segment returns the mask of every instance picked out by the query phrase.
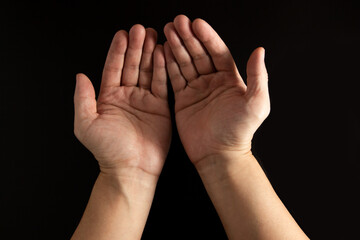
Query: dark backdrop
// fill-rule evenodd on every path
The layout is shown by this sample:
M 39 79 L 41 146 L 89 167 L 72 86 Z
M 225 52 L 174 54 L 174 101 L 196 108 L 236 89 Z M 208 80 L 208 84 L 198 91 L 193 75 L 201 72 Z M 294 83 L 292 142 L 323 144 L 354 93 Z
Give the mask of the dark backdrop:
M 74 1 L 68 0 L 37 3 L 14 1 L 1 3 L 1 27 L 0 118 L 1 122 L 0 179 L 0 239 L 69 239 L 80 220 L 98 172 L 97 163 L 89 151 L 78 142 L 73 133 L 73 96 L 76 73 L 83 72 L 89 76 L 98 93 L 103 65 L 113 34 L 120 29 L 128 30 L 136 22 L 159 31 L 159 42 L 164 43 L 163 26 L 182 12 L 191 18 L 202 17 L 211 24 L 228 45 L 244 78 L 246 62 L 252 50 L 259 46 L 265 46 L 272 107 L 271 114 L 254 136 L 254 150 L 279 196 L 302 228 L 312 239 L 354 239 L 359 222 L 359 199 L 359 121 L 359 97 L 357 83 L 359 79 L 359 21 L 354 3 L 345 1 L 286 1 L 270 2 L 248 1 L 170 1 L 162 3 L 151 1 Z M 226 235 L 199 177 L 185 154 L 175 128 L 172 145 L 158 185 L 152 208 L 142 239 L 226 239 Z M 174 105 L 171 94 L 170 105 Z

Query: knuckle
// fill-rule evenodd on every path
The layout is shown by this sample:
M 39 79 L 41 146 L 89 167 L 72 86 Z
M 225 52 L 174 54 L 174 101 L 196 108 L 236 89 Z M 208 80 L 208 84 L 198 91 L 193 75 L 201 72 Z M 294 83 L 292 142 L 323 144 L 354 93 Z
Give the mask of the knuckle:
M 149 66 L 147 67 L 140 67 L 140 71 L 146 73 L 152 73 L 153 72 L 153 68 Z
M 191 63 L 190 61 L 180 61 L 179 63 L 178 61 L 179 67 L 184 68 L 192 64 Z
M 201 60 L 205 58 L 208 58 L 209 57 L 208 54 L 204 53 L 197 53 L 199 54 L 194 54 L 192 57 L 194 60 L 195 61 Z
M 182 80 L 183 78 L 181 74 L 180 73 L 177 73 L 170 75 L 170 78 L 174 81 Z
M 103 72 L 119 72 L 120 70 L 121 69 L 117 66 L 111 65 L 112 64 L 108 64 L 104 66 L 104 68 Z

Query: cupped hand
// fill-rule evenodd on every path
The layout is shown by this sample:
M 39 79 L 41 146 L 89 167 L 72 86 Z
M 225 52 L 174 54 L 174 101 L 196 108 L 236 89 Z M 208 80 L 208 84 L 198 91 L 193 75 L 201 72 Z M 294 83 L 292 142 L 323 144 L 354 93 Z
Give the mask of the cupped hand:
M 84 74 L 78 74 L 74 98 L 75 108 L 74 133 L 77 137 L 93 154 L 98 161 L 101 171 L 115 175 L 132 168 L 138 169 L 152 175 L 159 176 L 169 149 L 171 137 L 171 123 L 167 97 L 166 73 L 164 51 L 162 45 L 156 45 L 157 37 L 156 30 L 149 28 L 145 29 L 142 25 L 134 25 L 128 33 L 122 30 L 116 33 L 111 44 L 104 67 L 100 91 L 97 102 L 95 98 L 95 92 L 91 82 Z
M 221 39 L 208 23 L 201 19 L 197 19 L 192 22 L 184 15 L 180 15 L 165 26 L 164 31 L 167 41 L 164 46 L 167 68 L 175 96 L 175 104 L 176 122 L 180 137 L 188 156 L 195 165 L 200 161 L 212 155 L 221 154 L 225 152 L 236 152 L 242 154 L 251 153 L 251 141 L 254 133 L 268 115 L 270 110 L 270 105 L 267 82 L 268 78 L 264 60 L 264 48 L 257 48 L 251 55 L 247 64 L 247 84 L 246 86 L 239 73 L 229 50 Z

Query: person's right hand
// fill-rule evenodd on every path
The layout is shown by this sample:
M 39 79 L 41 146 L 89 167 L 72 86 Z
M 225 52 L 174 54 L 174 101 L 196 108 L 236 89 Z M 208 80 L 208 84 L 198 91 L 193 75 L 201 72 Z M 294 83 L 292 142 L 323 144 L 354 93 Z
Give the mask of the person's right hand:
M 229 50 L 214 30 L 203 20 L 197 19 L 192 22 L 184 15 L 179 15 L 171 22 L 166 25 L 164 30 L 167 40 L 164 46 L 167 68 L 175 95 L 175 104 L 176 122 L 180 137 L 188 156 L 195 166 L 201 160 L 213 155 L 226 153 L 247 154 L 251 153 L 251 141 L 254 133 L 268 115 L 270 110 L 270 105 L 267 82 L 268 78 L 264 60 L 264 48 L 257 48 L 251 55 L 247 64 L 247 87 L 243 81 L 239 73 Z
M 99 163 L 101 172 L 115 175 L 128 174 L 130 169 L 157 177 L 159 176 L 169 149 L 171 137 L 171 123 L 167 97 L 167 80 L 163 47 L 156 44 L 157 34 L 155 30 L 150 28 L 146 29 L 141 25 L 134 25 L 129 33 L 122 30 L 115 35 L 109 50 L 104 68 L 99 97 L 96 102 L 94 89 L 89 79 L 84 74 L 78 74 L 74 98 L 75 108 L 74 130 L 77 137 L 94 155 Z

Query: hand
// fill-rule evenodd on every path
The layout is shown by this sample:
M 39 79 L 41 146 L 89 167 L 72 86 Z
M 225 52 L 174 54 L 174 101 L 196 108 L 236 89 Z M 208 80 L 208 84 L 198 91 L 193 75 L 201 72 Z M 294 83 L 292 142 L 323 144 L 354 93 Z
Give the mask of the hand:
M 155 30 L 150 28 L 146 29 L 140 25 L 134 25 L 128 33 L 122 30 L 116 33 L 111 44 L 105 64 L 102 79 L 98 100 L 96 102 L 94 89 L 90 80 L 84 74 L 78 74 L 74 98 L 75 108 L 74 133 L 77 137 L 93 154 L 99 163 L 101 172 L 117 175 L 131 168 L 157 176 L 160 174 L 169 148 L 171 137 L 171 123 L 167 97 L 167 91 L 165 61 L 163 47 L 156 44 L 157 34 Z
M 243 81 L 239 73 L 229 50 L 214 30 L 203 20 L 197 19 L 192 22 L 184 15 L 179 15 L 171 22 L 166 25 L 164 30 L 167 40 L 164 46 L 167 68 L 175 95 L 175 104 L 176 122 L 180 137 L 188 156 L 195 165 L 200 161 L 212 155 L 220 154 L 224 152 L 246 154 L 251 153 L 251 141 L 254 133 L 268 115 L 270 110 L 270 105 L 267 82 L 267 73 L 264 61 L 264 48 L 257 48 L 251 55 L 247 64 L 247 87 Z

